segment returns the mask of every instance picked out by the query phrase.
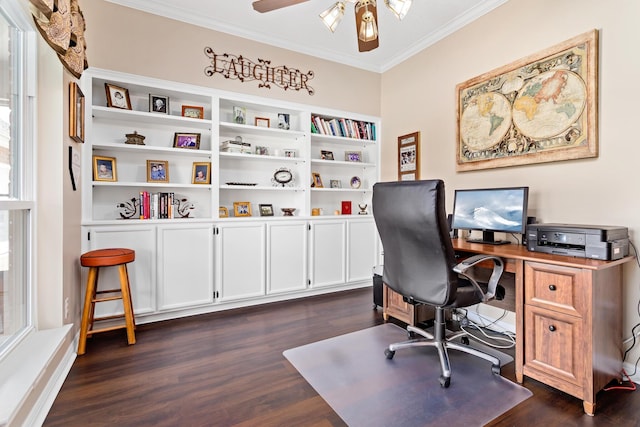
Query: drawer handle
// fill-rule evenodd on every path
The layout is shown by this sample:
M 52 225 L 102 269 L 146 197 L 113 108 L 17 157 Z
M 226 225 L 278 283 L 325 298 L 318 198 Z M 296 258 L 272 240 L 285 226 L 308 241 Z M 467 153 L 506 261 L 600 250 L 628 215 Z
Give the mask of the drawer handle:
M 551 291 L 555 291 L 557 289 L 556 286 L 557 285 L 552 284 L 550 285 L 549 286 L 549 290 Z
M 549 328 L 550 331 L 552 332 L 556 331 L 556 327 L 554 325 L 550 325 Z

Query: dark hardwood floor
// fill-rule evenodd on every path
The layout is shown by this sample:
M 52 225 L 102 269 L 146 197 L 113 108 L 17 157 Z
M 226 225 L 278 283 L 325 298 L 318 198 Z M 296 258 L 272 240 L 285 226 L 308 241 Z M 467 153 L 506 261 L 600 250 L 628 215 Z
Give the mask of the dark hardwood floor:
M 44 426 L 339 426 L 346 425 L 285 359 L 281 352 L 287 349 L 383 323 L 381 309 L 373 310 L 371 288 L 334 294 L 137 326 L 137 345 L 127 346 L 124 331 L 98 334 L 88 342 L 86 354 L 77 358 L 45 421 Z M 533 396 L 492 422 L 491 426 L 640 426 L 640 393 L 623 391 L 599 392 L 595 418 L 582 413 L 582 401 L 530 379 L 525 379 L 524 386 L 533 391 Z M 503 368 L 503 375 L 514 381 L 514 369 L 512 363 Z M 500 399 L 500 396 L 487 396 L 487 399 Z

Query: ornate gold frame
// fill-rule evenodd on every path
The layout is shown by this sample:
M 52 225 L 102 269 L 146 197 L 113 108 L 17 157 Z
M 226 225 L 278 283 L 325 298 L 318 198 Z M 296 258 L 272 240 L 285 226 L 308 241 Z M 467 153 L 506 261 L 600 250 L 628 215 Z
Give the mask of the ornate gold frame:
M 456 171 L 464 171 L 593 157 L 598 155 L 597 91 L 598 57 L 598 30 L 592 30 L 535 54 L 479 76 L 457 85 L 457 104 Z

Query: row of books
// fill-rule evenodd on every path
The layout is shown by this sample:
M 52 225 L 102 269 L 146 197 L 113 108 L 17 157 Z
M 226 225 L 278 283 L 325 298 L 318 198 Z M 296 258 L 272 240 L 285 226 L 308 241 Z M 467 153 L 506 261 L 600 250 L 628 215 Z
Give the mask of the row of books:
M 174 218 L 174 193 L 164 193 L 160 192 L 154 193 L 150 193 L 147 191 L 141 191 L 139 203 L 140 219 L 170 219 Z
M 376 140 L 376 129 L 374 123 L 342 118 L 325 118 L 315 115 L 311 117 L 311 132 L 317 134 L 329 135 L 368 140 Z

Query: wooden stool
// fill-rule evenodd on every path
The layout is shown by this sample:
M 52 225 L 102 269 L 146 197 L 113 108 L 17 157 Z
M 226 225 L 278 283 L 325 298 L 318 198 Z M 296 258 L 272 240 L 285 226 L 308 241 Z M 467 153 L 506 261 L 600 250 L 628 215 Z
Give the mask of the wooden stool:
M 94 250 L 81 255 L 81 265 L 89 268 L 79 341 L 77 354 L 81 355 L 85 353 L 87 336 L 97 333 L 126 328 L 129 345 L 135 344 L 135 322 L 127 269 L 126 264 L 135 260 L 135 251 L 130 249 L 115 248 Z M 111 267 L 118 266 L 120 282 L 120 289 L 113 289 L 98 291 L 97 288 L 99 271 L 100 267 Z M 120 299 L 123 301 L 124 314 L 94 318 L 95 304 L 99 302 L 111 301 Z M 107 320 L 121 317 L 125 318 L 125 324 L 97 329 L 93 329 L 94 321 Z M 110 296 L 101 296 L 105 294 L 110 294 Z

